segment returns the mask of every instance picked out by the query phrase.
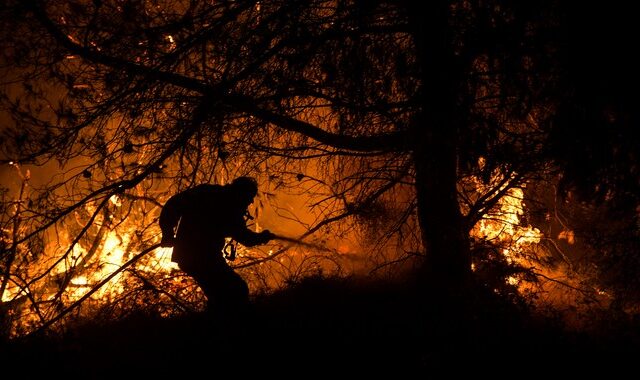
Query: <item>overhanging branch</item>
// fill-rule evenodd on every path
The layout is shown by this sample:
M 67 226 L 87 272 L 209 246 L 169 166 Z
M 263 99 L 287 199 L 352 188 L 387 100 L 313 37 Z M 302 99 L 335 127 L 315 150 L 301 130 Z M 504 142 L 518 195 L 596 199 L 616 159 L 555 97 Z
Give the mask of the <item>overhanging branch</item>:
M 242 95 L 229 93 L 227 84 L 214 85 L 182 75 L 139 64 L 105 54 L 95 49 L 77 44 L 58 28 L 56 24 L 48 17 L 40 1 L 32 0 L 32 7 L 37 18 L 54 39 L 71 52 L 89 61 L 119 70 L 123 70 L 129 73 L 194 91 L 211 98 L 215 98 L 220 104 L 228 106 L 231 111 L 248 114 L 275 125 L 285 130 L 298 133 L 313 139 L 321 143 L 335 148 L 362 152 L 403 150 L 407 147 L 408 134 L 404 132 L 395 132 L 378 134 L 367 136 L 354 136 L 332 133 L 306 122 L 263 108 L 252 98 Z

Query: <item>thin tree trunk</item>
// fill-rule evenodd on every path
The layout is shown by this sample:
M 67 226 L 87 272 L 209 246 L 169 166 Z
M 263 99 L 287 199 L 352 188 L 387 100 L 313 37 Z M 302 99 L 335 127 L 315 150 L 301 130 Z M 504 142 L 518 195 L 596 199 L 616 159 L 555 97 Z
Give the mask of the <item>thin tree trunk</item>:
M 22 178 L 21 188 L 16 203 L 16 210 L 13 217 L 12 238 L 12 243 L 8 252 L 9 254 L 6 264 L 6 271 L 3 275 L 2 281 L 0 287 L 0 304 L 7 288 L 11 275 L 11 268 L 17 255 L 18 245 L 20 235 L 18 234 L 21 227 L 21 216 L 22 210 L 21 210 L 26 184 L 29 178 L 27 177 L 23 177 L 21 173 L 19 173 Z

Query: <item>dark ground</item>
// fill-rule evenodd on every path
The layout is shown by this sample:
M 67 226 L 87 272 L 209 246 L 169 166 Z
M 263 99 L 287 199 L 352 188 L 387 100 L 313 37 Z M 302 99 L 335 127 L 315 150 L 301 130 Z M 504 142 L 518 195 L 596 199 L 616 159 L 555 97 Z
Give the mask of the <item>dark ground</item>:
M 347 280 L 309 279 L 286 291 L 256 299 L 251 313 L 246 319 L 229 326 L 216 323 L 203 313 L 167 320 L 142 315 L 111 323 L 94 322 L 70 331 L 62 340 L 31 339 L 11 342 L 2 357 L 6 364 L 3 368 L 15 368 L 23 377 L 94 378 L 211 378 L 261 376 L 284 378 L 335 378 L 391 375 L 393 379 L 452 378 L 457 375 L 488 376 L 492 378 L 530 378 L 608 374 L 607 378 L 619 378 L 614 374 L 630 369 L 637 376 L 636 364 L 640 357 L 638 323 L 610 322 L 602 333 L 588 334 L 569 332 L 552 319 L 533 318 L 528 312 L 494 296 L 479 293 L 455 305 L 437 308 L 425 290 L 417 292 L 410 287 L 379 283 L 363 286 Z

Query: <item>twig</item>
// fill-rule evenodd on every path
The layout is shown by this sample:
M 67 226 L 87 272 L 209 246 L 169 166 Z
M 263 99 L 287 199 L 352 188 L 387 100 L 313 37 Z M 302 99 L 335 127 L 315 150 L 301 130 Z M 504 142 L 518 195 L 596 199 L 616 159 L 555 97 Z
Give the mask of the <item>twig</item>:
M 32 333 L 34 334 L 38 333 L 46 329 L 56 322 L 58 321 L 71 311 L 77 307 L 99 289 L 107 283 L 114 277 L 128 267 L 134 263 L 142 257 L 160 246 L 159 243 L 151 246 L 142 251 L 128 261 L 115 271 L 108 276 L 94 287 L 82 297 L 69 306 L 52 319 L 45 323 Z

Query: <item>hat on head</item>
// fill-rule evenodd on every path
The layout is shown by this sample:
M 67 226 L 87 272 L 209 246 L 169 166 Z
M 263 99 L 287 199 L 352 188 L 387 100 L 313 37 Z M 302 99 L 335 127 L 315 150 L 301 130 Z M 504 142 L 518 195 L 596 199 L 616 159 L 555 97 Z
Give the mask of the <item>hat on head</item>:
M 229 186 L 233 187 L 236 192 L 248 194 L 252 194 L 253 196 L 257 195 L 258 191 L 258 187 L 257 182 L 254 178 L 246 176 L 242 176 L 233 180 L 229 185 Z

